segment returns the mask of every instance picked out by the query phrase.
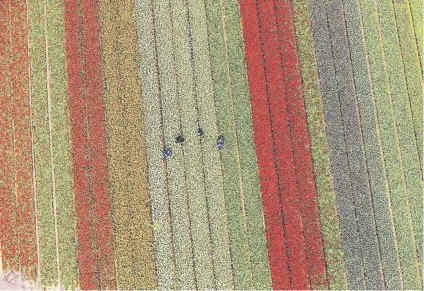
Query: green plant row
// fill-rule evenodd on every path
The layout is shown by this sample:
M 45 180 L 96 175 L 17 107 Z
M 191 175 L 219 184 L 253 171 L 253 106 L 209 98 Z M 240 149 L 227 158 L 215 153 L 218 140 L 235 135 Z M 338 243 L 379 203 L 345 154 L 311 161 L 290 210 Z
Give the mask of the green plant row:
M 412 117 L 411 108 L 408 96 L 406 77 L 404 73 L 402 59 L 400 43 L 398 38 L 394 10 L 392 1 L 385 0 L 379 2 L 378 6 L 381 31 L 386 59 L 387 69 L 391 88 L 394 113 L 397 127 L 397 135 L 399 139 L 401 158 L 400 163 L 402 163 L 404 176 L 406 183 L 409 205 L 415 237 L 415 246 L 419 262 L 422 257 L 423 215 L 422 211 L 423 195 L 422 196 L 423 187 L 422 174 L 414 131 L 414 125 Z M 413 97 L 414 99 L 419 97 Z
M 208 208 L 214 277 L 215 282 L 211 282 L 218 288 L 229 288 L 232 284 L 231 262 L 225 204 L 222 181 L 222 172 L 220 162 L 220 156 L 217 147 L 217 140 L 218 134 L 217 125 L 217 121 L 215 112 L 210 60 L 205 7 L 205 1 L 189 0 L 187 2 L 190 39 L 190 48 L 193 52 L 191 60 L 195 94 L 196 105 L 198 112 L 199 124 L 203 127 L 205 134 L 201 139 L 201 145 L 202 159 L 205 182 L 207 204 Z M 207 280 L 201 284 L 198 277 L 198 288 L 204 288 L 208 286 Z M 196 269 L 198 264 L 201 269 L 203 262 L 196 259 Z
M 415 246 L 405 180 L 404 177 L 401 157 L 400 140 L 398 136 L 399 129 L 396 126 L 395 114 L 393 100 L 396 97 L 389 84 L 389 80 L 388 71 L 394 73 L 393 68 L 386 63 L 386 58 L 390 58 L 391 51 L 386 47 L 391 44 L 387 38 L 384 42 L 380 33 L 380 25 L 382 25 L 381 30 L 383 32 L 388 29 L 389 24 L 385 24 L 384 14 L 388 12 L 380 9 L 378 15 L 377 8 L 373 0 L 360 0 L 361 13 L 368 59 L 378 118 L 378 127 L 386 172 L 386 176 L 390 195 L 390 207 L 394 220 L 399 258 L 399 261 L 401 269 L 403 288 L 408 289 L 418 288 L 420 283 L 419 280 L 418 268 L 415 256 Z
M 260 197 L 256 159 L 253 138 L 250 104 L 250 96 L 247 83 L 247 76 L 243 61 L 243 47 L 238 4 L 232 1 L 206 1 L 206 9 L 208 28 L 214 95 L 219 134 L 225 136 L 225 148 L 221 151 L 224 185 L 224 191 L 226 203 L 235 289 L 270 289 L 270 278 L 263 225 L 262 203 Z
M 75 220 L 73 205 L 74 201 L 71 168 L 67 103 L 64 40 L 63 9 L 61 1 L 29 1 L 28 5 L 29 9 L 31 50 L 31 93 L 33 104 L 34 147 L 37 194 L 38 220 L 40 250 L 41 280 L 44 286 L 55 286 L 59 283 L 66 288 L 75 288 L 77 281 L 76 259 L 75 252 Z
M 420 62 L 417 48 L 417 44 L 414 35 L 414 29 L 406 0 L 402 1 L 394 1 L 393 3 L 399 39 L 403 62 L 405 70 L 404 70 L 406 79 L 410 105 L 412 113 L 412 118 L 415 131 L 415 137 L 417 144 L 419 158 L 421 169 L 422 171 L 423 147 L 423 126 L 422 122 L 423 114 L 423 81 L 420 66 Z
M 252 279 L 253 289 L 271 289 L 270 272 L 268 259 L 267 242 L 265 232 L 263 208 L 260 189 L 258 168 L 255 145 L 253 137 L 253 132 L 252 113 L 250 99 L 250 94 L 245 63 L 243 36 L 240 17 L 239 5 L 236 1 L 228 0 L 222 0 L 224 29 L 224 36 L 226 40 L 228 66 L 231 84 L 231 92 L 233 103 L 238 149 L 242 187 L 242 196 L 244 200 L 245 214 L 247 233 L 250 249 L 250 257 L 252 272 Z

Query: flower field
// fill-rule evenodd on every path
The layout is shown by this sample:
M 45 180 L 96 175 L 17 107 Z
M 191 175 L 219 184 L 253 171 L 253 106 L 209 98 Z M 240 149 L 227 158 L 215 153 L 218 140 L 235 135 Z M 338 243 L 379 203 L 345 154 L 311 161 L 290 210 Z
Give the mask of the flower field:
M 422 1 L 411 0 L 89 0 L 0 0 L 0 273 L 5 286 L 31 286 L 38 289 L 103 290 L 195 290 L 208 289 L 231 290 L 362 290 L 371 289 L 404 290 L 423 289 L 423 98 Z

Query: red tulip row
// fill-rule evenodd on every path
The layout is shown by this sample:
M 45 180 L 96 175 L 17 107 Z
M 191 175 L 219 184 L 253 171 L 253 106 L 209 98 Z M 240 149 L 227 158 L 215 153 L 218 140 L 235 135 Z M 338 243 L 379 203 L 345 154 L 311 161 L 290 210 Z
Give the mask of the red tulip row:
M 13 189 L 14 170 L 13 165 L 13 139 L 11 110 L 12 106 L 10 91 L 10 78 L 7 70 L 2 69 L 0 72 L 0 175 L 1 179 L 0 186 L 0 241 L 2 265 L 4 269 L 18 269 L 19 267 L 17 258 L 18 254 L 18 250 L 16 238 L 14 230 L 15 222 L 15 199 Z M 10 52 L 11 44 L 9 34 L 9 3 L 6 1 L 0 5 L 0 68 L 9 68 L 10 64 L 9 62 L 11 57 Z
M 293 20 L 293 8 L 291 2 L 287 0 L 275 0 L 276 4 L 276 11 L 280 45 L 280 50 L 286 94 L 289 116 L 293 154 L 295 166 L 297 186 L 296 191 L 299 197 L 299 202 L 301 213 L 303 230 L 311 288 L 329 289 L 326 278 L 326 272 L 324 254 L 318 210 L 317 199 L 312 162 L 311 145 L 307 128 L 306 113 L 302 89 L 302 83 L 299 65 L 299 59 L 297 50 Z
M 68 78 L 69 112 L 71 124 L 73 167 L 77 221 L 77 236 L 78 244 L 77 253 L 81 287 L 85 289 L 116 288 L 116 281 L 114 277 L 114 260 L 112 231 L 111 204 L 107 180 L 107 165 L 106 136 L 104 120 L 104 106 L 100 48 L 99 41 L 99 25 L 97 19 L 97 1 L 82 1 L 79 6 L 76 0 L 65 1 L 65 20 Z
M 278 174 L 275 165 L 274 148 L 269 107 L 267 97 L 267 86 L 265 81 L 259 25 L 258 13 L 255 0 L 244 0 L 240 2 L 240 7 L 242 19 L 249 85 L 251 93 L 252 114 L 254 137 L 258 159 L 259 175 L 264 206 L 264 213 L 266 232 L 268 244 L 269 261 L 271 273 L 273 288 L 278 289 L 289 289 L 290 285 L 285 238 L 282 220 L 280 194 L 278 184 Z
M 253 116 L 254 131 L 263 199 L 273 289 L 305 289 L 325 285 L 325 266 L 318 214 L 314 178 L 312 170 L 310 144 L 308 136 L 305 110 L 301 93 L 301 84 L 291 11 L 291 4 L 285 1 L 278 1 L 275 6 L 273 2 L 248 0 L 240 1 L 243 23 L 245 46 Z
M 27 43 L 28 31 L 25 3 L 17 1 L 7 1 L 0 5 L 0 67 L 7 68 L 0 72 L 0 123 L 0 201 L 0 239 L 2 263 L 5 269 L 9 269 L 23 271 L 27 278 L 35 279 L 36 253 L 36 238 L 34 200 L 32 180 L 31 132 L 28 78 L 28 47 Z

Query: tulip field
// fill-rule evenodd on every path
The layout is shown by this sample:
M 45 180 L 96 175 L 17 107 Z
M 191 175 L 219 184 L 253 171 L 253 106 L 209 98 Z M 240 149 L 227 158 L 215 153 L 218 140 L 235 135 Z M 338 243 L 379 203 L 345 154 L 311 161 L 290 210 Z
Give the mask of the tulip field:
M 423 288 L 423 11 L 421 0 L 0 0 L 0 289 L 79 290 L 417 290 Z

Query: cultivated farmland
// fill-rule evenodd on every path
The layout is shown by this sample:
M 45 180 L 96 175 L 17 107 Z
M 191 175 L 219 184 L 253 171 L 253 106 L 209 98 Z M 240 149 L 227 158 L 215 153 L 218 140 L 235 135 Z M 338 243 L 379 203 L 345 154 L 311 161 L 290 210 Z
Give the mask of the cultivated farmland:
M 422 2 L 413 0 L 298 0 L 127 0 L 123 1 L 89 0 L 0 0 L 0 267 L 8 286 L 21 287 L 28 278 L 40 289 L 62 288 L 81 290 L 197 290 L 384 289 L 422 289 L 422 111 Z

